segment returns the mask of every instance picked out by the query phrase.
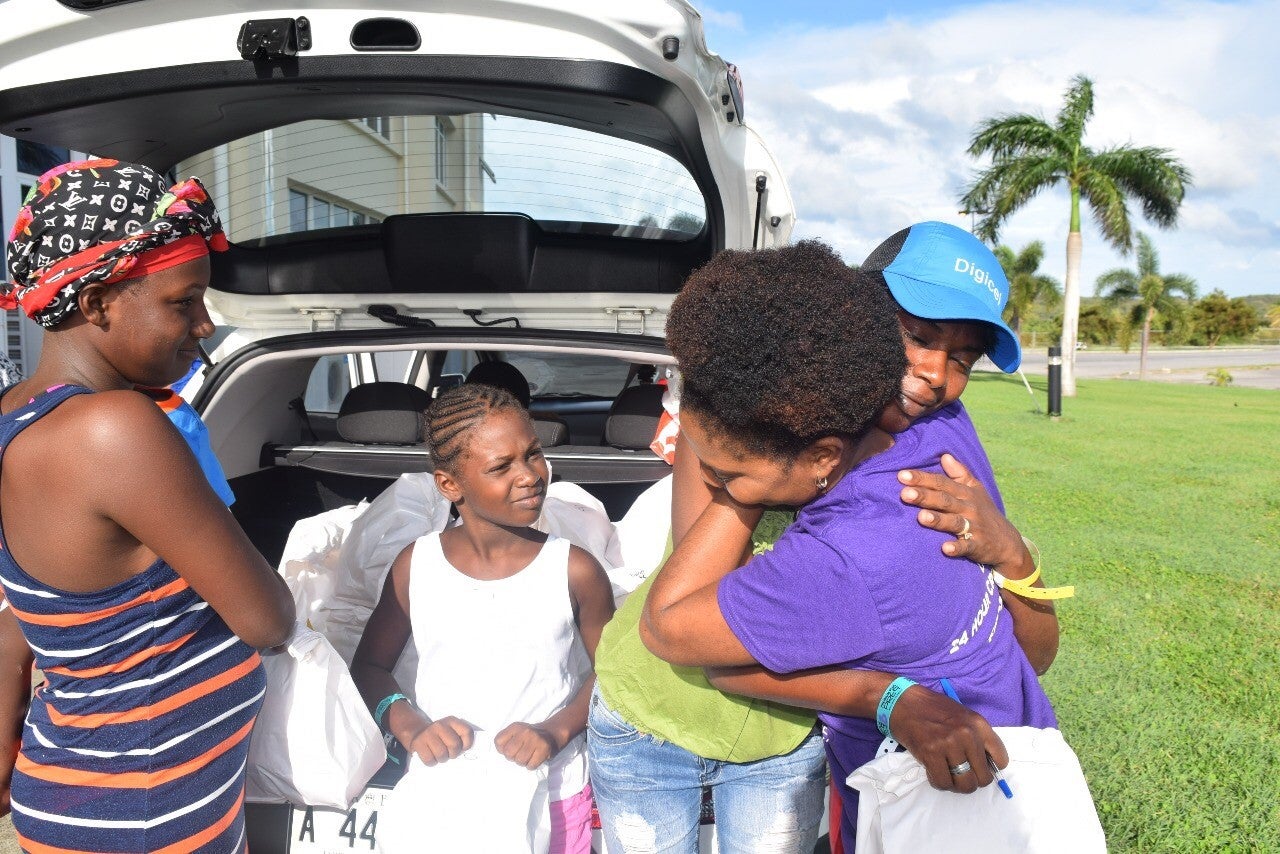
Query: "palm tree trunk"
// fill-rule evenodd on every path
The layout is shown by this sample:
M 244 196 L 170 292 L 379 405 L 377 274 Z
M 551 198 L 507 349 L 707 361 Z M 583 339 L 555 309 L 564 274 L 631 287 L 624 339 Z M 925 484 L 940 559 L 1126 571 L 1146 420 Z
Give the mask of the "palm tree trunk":
M 1148 347 L 1149 341 L 1149 333 L 1155 310 L 1151 307 L 1147 312 L 1143 325 L 1141 337 L 1140 358 L 1140 369 L 1139 380 L 1145 380 L 1146 376 Z
M 1082 238 L 1078 223 L 1078 198 L 1075 191 L 1073 195 L 1073 228 L 1068 234 L 1066 250 L 1066 270 L 1063 299 L 1063 322 L 1061 342 L 1062 356 L 1062 394 L 1073 398 L 1076 394 L 1075 369 L 1076 347 L 1080 301 L 1079 277 L 1082 252 Z

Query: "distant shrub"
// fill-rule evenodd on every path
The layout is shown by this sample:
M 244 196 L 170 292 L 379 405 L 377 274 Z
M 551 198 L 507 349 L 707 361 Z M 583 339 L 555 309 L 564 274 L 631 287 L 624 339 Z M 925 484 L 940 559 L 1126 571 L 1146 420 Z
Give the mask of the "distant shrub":
M 1225 368 L 1219 367 L 1207 373 L 1210 383 L 1215 386 L 1222 387 L 1229 386 L 1233 381 L 1233 377 Z

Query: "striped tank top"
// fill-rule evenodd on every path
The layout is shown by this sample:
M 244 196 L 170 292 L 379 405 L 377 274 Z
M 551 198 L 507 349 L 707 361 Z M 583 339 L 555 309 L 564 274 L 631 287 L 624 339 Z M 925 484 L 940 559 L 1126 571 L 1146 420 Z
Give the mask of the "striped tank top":
M 36 690 L 26 719 L 11 786 L 13 823 L 26 852 L 244 852 L 243 787 L 250 733 L 263 697 L 265 680 L 257 652 L 237 638 L 210 606 L 162 559 L 126 581 L 93 593 L 71 593 L 50 587 L 27 575 L 10 555 L 0 519 L 0 580 L 8 608 L 13 612 L 47 681 Z M 89 390 L 63 385 L 0 418 L 0 466 L 4 450 L 18 433 L 72 396 Z

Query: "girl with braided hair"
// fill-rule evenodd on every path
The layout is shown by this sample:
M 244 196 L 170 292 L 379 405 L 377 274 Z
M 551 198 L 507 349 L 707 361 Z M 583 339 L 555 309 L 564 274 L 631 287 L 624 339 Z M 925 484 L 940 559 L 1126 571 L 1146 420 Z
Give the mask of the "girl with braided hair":
M 438 490 L 457 507 L 459 524 L 418 538 L 397 556 L 353 658 L 352 673 L 381 728 L 408 750 L 409 766 L 388 804 L 378 838 L 386 851 L 455 850 L 589 852 L 591 795 L 586 778 L 585 725 L 594 678 L 591 668 L 600 633 L 613 611 L 612 590 L 602 567 L 588 552 L 530 527 L 540 516 L 550 473 L 527 412 L 507 390 L 480 384 L 465 384 L 442 394 L 426 411 L 424 433 L 432 454 Z M 420 658 L 411 702 L 391 673 L 410 637 Z

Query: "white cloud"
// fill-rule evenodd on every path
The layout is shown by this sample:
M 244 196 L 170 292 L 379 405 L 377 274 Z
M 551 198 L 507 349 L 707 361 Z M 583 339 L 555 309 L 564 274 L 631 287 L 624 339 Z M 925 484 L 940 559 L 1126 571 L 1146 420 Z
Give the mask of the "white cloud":
M 699 11 L 703 19 L 709 24 L 736 32 L 742 32 L 745 28 L 742 15 L 736 12 L 724 11 L 705 6 L 700 6 Z
M 1280 246 L 1280 104 L 1273 35 L 1280 30 L 1280 2 L 1269 0 L 1228 4 L 1204 1 L 1156 4 L 1090 1 L 1083 4 L 991 3 L 918 19 L 865 23 L 837 29 L 784 30 L 754 37 L 740 63 L 749 91 L 746 115 L 776 151 L 789 177 L 800 217 L 796 236 L 825 236 L 851 260 L 860 260 L 881 238 L 914 220 L 933 217 L 968 226 L 956 200 L 977 164 L 964 152 L 976 122 L 1003 112 L 1034 112 L 1052 120 L 1072 76 L 1081 72 L 1094 79 L 1096 112 L 1085 139 L 1094 149 L 1127 143 L 1165 147 L 1181 158 L 1195 177 L 1178 230 L 1165 233 L 1151 227 L 1134 211 L 1135 226 L 1152 232 L 1177 269 L 1202 278 L 1203 288 L 1221 287 L 1233 294 L 1280 291 L 1274 257 Z M 1064 189 L 1049 190 L 1009 221 L 1001 239 L 1015 245 L 1041 238 L 1047 247 L 1046 272 L 1059 276 L 1069 207 Z M 1087 293 L 1096 274 L 1127 261 L 1106 246 L 1090 225 L 1086 225 L 1083 283 Z M 1226 277 L 1226 253 L 1247 266 Z

